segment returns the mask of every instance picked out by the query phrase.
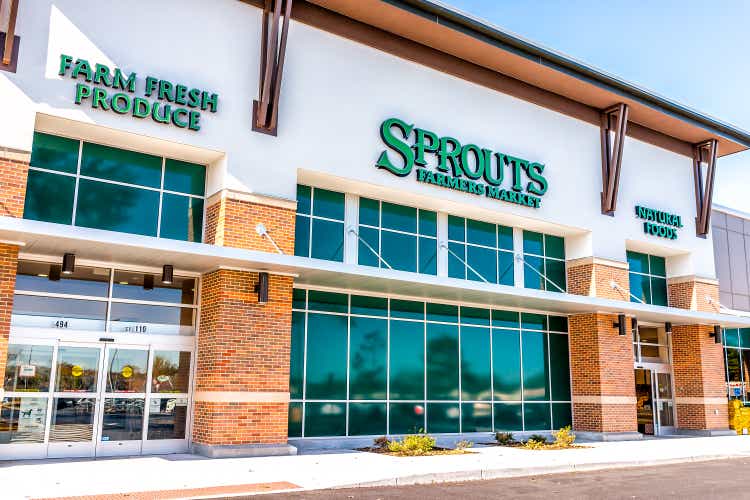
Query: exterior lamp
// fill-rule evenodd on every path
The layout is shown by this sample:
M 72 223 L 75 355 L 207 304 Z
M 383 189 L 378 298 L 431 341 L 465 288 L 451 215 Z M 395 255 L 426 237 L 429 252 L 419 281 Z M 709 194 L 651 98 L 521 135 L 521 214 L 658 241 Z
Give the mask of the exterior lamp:
M 260 272 L 258 275 L 258 282 L 255 287 L 255 291 L 258 295 L 258 304 L 265 305 L 268 301 L 269 281 L 269 277 L 268 273 L 264 272 Z
M 667 334 L 671 334 L 672 332 L 672 323 L 670 322 L 666 322 L 665 325 L 665 331 Z
M 712 332 L 709 336 L 714 338 L 716 344 L 721 344 L 722 342 L 722 330 L 720 325 L 714 325 L 713 330 L 713 334 Z
M 48 276 L 49 281 L 59 281 L 61 278 L 61 268 L 59 265 L 55 264 L 51 264 L 50 267 L 49 271 Z
M 174 270 L 172 265 L 164 265 L 163 268 L 161 280 L 163 284 L 172 284 L 174 279 Z
M 626 336 L 627 334 L 626 323 L 626 318 L 625 314 L 619 314 L 618 317 L 618 321 L 617 323 L 613 323 L 613 327 L 618 328 L 618 332 L 620 336 Z
M 62 266 L 62 273 L 67 275 L 75 273 L 75 254 L 71 253 L 65 253 L 63 257 Z
M 145 274 L 143 280 L 143 289 L 149 291 L 154 289 L 154 276 L 150 274 Z

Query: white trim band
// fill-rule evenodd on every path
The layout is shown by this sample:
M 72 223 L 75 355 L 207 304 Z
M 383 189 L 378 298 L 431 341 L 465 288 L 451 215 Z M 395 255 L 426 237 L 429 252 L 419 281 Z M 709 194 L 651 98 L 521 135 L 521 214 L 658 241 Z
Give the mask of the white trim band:
M 573 403 L 587 404 L 616 405 L 635 405 L 637 401 L 635 397 L 625 396 L 573 396 Z
M 226 403 L 288 403 L 291 395 L 287 392 L 255 392 L 233 391 L 197 391 L 194 395 L 194 401 L 199 402 Z
M 706 405 L 725 405 L 728 403 L 728 399 L 725 397 L 709 397 L 705 398 L 699 397 L 675 397 L 675 403 L 678 404 Z

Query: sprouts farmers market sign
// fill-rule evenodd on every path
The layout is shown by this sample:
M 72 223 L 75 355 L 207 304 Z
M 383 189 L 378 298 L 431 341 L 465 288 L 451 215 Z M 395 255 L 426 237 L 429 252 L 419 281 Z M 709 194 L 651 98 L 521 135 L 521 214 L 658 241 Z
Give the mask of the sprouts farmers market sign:
M 216 112 L 218 107 L 218 94 L 149 76 L 144 80 L 143 97 L 135 96 L 137 77 L 135 72 L 125 75 L 118 67 L 112 72 L 108 66 L 97 63 L 93 65 L 84 59 L 73 59 L 70 55 L 60 54 L 59 76 L 69 75 L 72 79 L 85 81 L 76 84 L 74 103 L 80 105 L 87 103 L 93 108 L 142 119 L 149 118 L 158 123 L 168 124 L 194 131 L 200 130 L 201 111 Z
M 448 136 L 442 137 L 433 132 L 416 127 L 397 118 L 389 118 L 382 123 L 380 129 L 381 138 L 392 153 L 384 149 L 375 165 L 401 177 L 407 176 L 416 168 L 417 181 L 534 208 L 540 208 L 541 197 L 548 190 L 548 183 L 542 175 L 545 165 L 470 144 L 463 145 L 456 139 Z M 507 171 L 511 181 L 510 190 L 501 189 Z M 434 170 L 428 168 L 427 155 L 433 155 L 436 159 Z
M 643 227 L 644 233 L 669 239 L 677 239 L 678 234 L 677 229 L 682 228 L 681 216 L 662 211 L 640 206 L 635 206 L 635 214 L 637 218 L 644 220 Z

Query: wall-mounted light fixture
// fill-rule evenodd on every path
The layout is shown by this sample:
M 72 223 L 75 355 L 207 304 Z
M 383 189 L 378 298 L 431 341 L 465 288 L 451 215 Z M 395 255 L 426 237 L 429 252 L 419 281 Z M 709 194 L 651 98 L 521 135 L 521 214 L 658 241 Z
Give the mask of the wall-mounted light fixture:
M 154 276 L 151 274 L 145 274 L 143 278 L 143 289 L 149 291 L 154 289 Z
M 613 323 L 613 328 L 618 328 L 618 332 L 620 336 L 626 336 L 627 334 L 626 321 L 627 319 L 625 314 L 619 314 L 618 317 L 618 321 L 617 323 Z
M 672 332 L 672 323 L 670 322 L 666 322 L 665 325 L 665 331 L 667 334 L 671 334 Z
M 65 253 L 63 257 L 62 266 L 62 274 L 73 274 L 75 271 L 75 254 L 71 253 Z
M 255 287 L 255 291 L 258 295 L 258 304 L 265 304 L 268 302 L 269 282 L 269 277 L 268 273 L 264 272 L 260 272 L 258 275 L 258 282 Z
M 163 268 L 161 280 L 163 284 L 172 284 L 174 279 L 174 270 L 172 265 L 164 265 Z
M 50 267 L 49 271 L 48 276 L 49 281 L 59 281 L 61 278 L 61 269 L 60 265 L 55 264 L 51 264 Z
M 715 343 L 717 344 L 721 344 L 722 342 L 722 329 L 720 325 L 714 325 L 713 330 L 713 331 L 709 336 L 714 338 Z

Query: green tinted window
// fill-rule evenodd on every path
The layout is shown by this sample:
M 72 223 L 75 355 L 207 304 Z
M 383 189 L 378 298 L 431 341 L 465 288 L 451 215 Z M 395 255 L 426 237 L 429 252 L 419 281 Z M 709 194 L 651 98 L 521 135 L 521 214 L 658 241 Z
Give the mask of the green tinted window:
M 71 224 L 75 186 L 75 178 L 71 177 L 33 170 L 29 170 L 28 174 L 27 187 L 24 209 L 24 219 L 36 220 L 61 224 Z
M 303 404 L 300 402 L 290 402 L 288 412 L 288 433 L 289 437 L 302 437 L 302 410 Z
M 419 220 L 419 224 L 418 231 L 420 235 L 436 237 L 437 233 L 437 213 L 432 211 L 424 210 L 420 209 L 418 214 Z
M 161 157 L 84 142 L 82 151 L 81 166 L 81 175 L 155 188 L 159 188 L 161 184 L 162 168 L 162 161 Z
M 558 259 L 565 259 L 564 239 L 560 237 L 549 235 L 545 235 L 545 256 Z
M 519 431 L 523 430 L 523 407 L 521 403 L 495 403 L 494 406 L 495 431 Z
M 452 216 L 448 216 L 449 249 L 448 256 L 448 273 L 449 277 L 492 283 L 511 284 L 514 284 L 513 257 L 512 252 L 502 250 L 512 250 L 513 246 L 512 229 L 481 221 Z
M 468 245 L 466 262 L 472 269 L 467 269 L 467 279 L 477 281 L 485 281 L 491 283 L 497 283 L 497 251 L 487 248 Z
M 568 344 L 568 335 L 550 334 L 549 339 L 551 383 L 551 399 L 555 401 L 568 401 L 571 399 L 570 388 L 570 374 Z
M 560 429 L 566 426 L 572 426 L 572 411 L 570 403 L 552 403 L 552 429 Z
M 310 399 L 346 399 L 347 317 L 341 316 L 309 313 L 308 318 L 307 344 L 306 389 L 306 397 Z
M 437 240 L 433 238 L 419 237 L 419 265 L 418 272 L 424 274 L 437 275 Z
M 345 197 L 343 193 L 336 192 L 318 188 L 315 188 L 313 192 L 313 215 L 315 216 L 344 221 L 344 207 Z
M 403 399 L 401 400 L 424 399 L 424 324 L 420 322 L 390 321 L 390 399 L 394 400 Z
M 393 269 L 412 272 L 417 272 L 417 240 L 416 236 L 409 235 L 388 231 L 381 231 L 381 256 Z
M 661 278 L 651 277 L 651 284 L 652 304 L 657 305 L 663 306 L 667 306 L 668 301 L 667 297 L 667 281 L 665 278 Z
M 524 288 L 544 290 L 562 293 L 566 291 L 566 280 L 564 238 L 530 231 L 523 231 L 524 251 Z
M 526 288 L 544 290 L 544 281 L 542 277 L 544 274 L 544 259 L 540 257 L 524 256 L 524 287 Z
M 80 179 L 75 224 L 79 226 L 151 236 L 157 236 L 157 221 L 159 202 L 159 192 L 84 179 Z
M 350 351 L 349 355 L 350 371 L 350 382 L 349 399 L 380 400 L 386 399 L 387 347 L 387 320 L 381 319 L 355 317 L 350 318 Z
M 59 171 L 69 173 L 76 173 L 77 171 L 80 142 L 79 140 L 72 139 L 36 132 L 33 137 L 32 150 L 30 164 L 33 167 Z
M 492 329 L 492 343 L 494 399 L 502 401 L 521 401 L 521 369 L 520 346 L 520 332 L 516 330 L 506 330 Z
M 496 248 L 497 243 L 496 238 L 496 225 L 485 222 L 470 219 L 466 219 L 466 242 L 472 244 L 481 245 Z
M 319 259 L 342 262 L 343 258 L 344 232 L 344 224 L 321 219 L 314 218 L 312 221 L 312 229 L 311 252 L 310 257 Z
M 547 334 L 540 332 L 535 332 L 523 331 L 522 336 L 523 368 L 523 393 L 525 401 L 544 400 L 549 400 L 549 369 L 547 355 Z
M 649 255 L 649 259 L 650 273 L 655 276 L 666 277 L 665 262 L 665 258 L 657 256 Z
M 488 403 L 464 403 L 461 405 L 462 421 L 462 432 L 466 433 L 471 432 L 488 432 L 492 431 L 492 406 Z
M 744 348 L 750 348 L 750 328 L 741 328 L 740 330 L 739 328 L 740 345 Z
M 305 313 L 294 311 L 292 315 L 291 347 L 290 360 L 290 398 L 295 399 L 300 399 L 303 395 L 304 358 L 305 320 Z
M 339 293 L 314 290 L 310 290 L 308 293 L 308 310 L 346 313 L 348 310 L 348 295 Z
M 488 309 L 477 308 L 473 307 L 461 306 L 461 324 L 466 325 L 489 326 L 490 322 L 490 310 Z
M 413 434 L 425 431 L 425 412 L 424 403 L 390 403 L 389 434 Z
M 461 381 L 462 399 L 469 401 L 490 400 L 492 379 L 490 353 L 490 328 L 467 327 L 461 326 Z
M 375 316 L 387 316 L 388 312 L 388 307 L 387 298 L 351 295 L 351 314 L 357 314 Z
M 385 229 L 389 229 L 411 233 L 417 233 L 417 209 L 401 205 L 385 202 L 381 202 L 381 226 Z
M 630 272 L 644 273 L 645 274 L 649 273 L 648 255 L 631 251 L 627 251 L 626 254 L 627 260 L 629 267 Z
M 567 317 L 561 316 L 549 316 L 549 331 L 562 332 L 568 333 L 568 324 Z
M 449 215 L 448 218 L 448 239 L 454 241 L 465 242 L 466 237 L 465 234 L 465 219 L 460 217 Z
M 305 309 L 306 305 L 306 290 L 302 289 L 295 288 L 293 291 L 293 308 L 298 309 Z
M 724 329 L 723 332 L 723 340 L 725 346 L 734 347 L 739 347 L 740 345 L 739 340 L 738 329 Z
M 422 302 L 410 301 L 398 299 L 391 299 L 390 302 L 391 312 L 391 316 L 395 318 L 424 320 L 424 314 L 425 304 Z
M 531 254 L 540 256 L 544 256 L 544 234 L 525 230 L 523 232 L 523 250 L 525 254 Z
M 162 203 L 160 237 L 193 242 L 202 242 L 203 215 L 203 208 L 204 202 L 202 198 L 198 198 L 164 193 Z
M 458 400 L 458 394 L 459 376 L 458 357 L 458 326 L 433 323 L 427 323 L 427 400 Z
M 458 306 L 446 304 L 428 303 L 426 304 L 427 320 L 430 321 L 458 323 Z
M 514 256 L 512 252 L 498 252 L 498 283 L 503 285 L 514 286 Z
M 379 240 L 379 230 L 372 228 L 360 226 L 358 244 L 358 264 L 376 267 L 384 266 L 384 265 L 379 257 L 379 249 L 380 245 Z
M 521 325 L 523 329 L 528 330 L 547 330 L 547 316 L 542 314 L 526 313 L 521 313 Z
M 362 197 L 359 200 L 359 225 L 367 225 L 375 227 L 380 227 L 380 201 Z
M 309 257 L 310 253 L 310 218 L 297 215 L 295 222 L 295 255 L 298 256 Z
M 303 185 L 297 185 L 297 213 L 302 214 L 311 215 L 311 187 Z
M 551 421 L 551 408 L 549 403 L 525 403 L 523 404 L 524 413 L 525 431 L 543 430 L 550 430 L 552 426 Z
M 636 252 L 628 251 L 626 253 L 629 266 L 629 283 L 631 296 L 630 301 L 656 305 L 667 306 L 668 302 L 665 263 L 665 258 Z
M 630 295 L 637 297 L 641 301 L 647 304 L 651 302 L 651 298 L 650 281 L 648 276 L 633 273 L 629 273 L 629 279 Z M 636 302 L 636 300 L 631 297 L 631 301 Z
M 386 403 L 349 403 L 349 435 L 354 436 L 367 435 L 380 436 L 386 434 L 386 426 L 387 420 L 386 407 Z
M 467 273 L 468 271 L 464 263 L 466 260 L 466 245 L 458 243 L 449 242 L 448 247 L 449 250 L 448 255 L 448 273 L 449 277 L 461 279 L 466 279 Z
M 346 428 L 346 403 L 336 403 L 326 402 L 324 403 L 305 403 L 305 416 L 304 431 L 305 437 L 345 436 Z
M 492 310 L 492 326 L 496 327 L 507 328 L 519 328 L 520 324 L 519 318 L 520 318 L 518 311 L 496 310 Z
M 460 412 L 458 404 L 448 403 L 427 403 L 427 427 L 426 432 L 431 433 L 459 433 L 460 423 Z
M 205 166 L 187 162 L 170 159 L 165 159 L 164 189 L 177 192 L 202 196 L 205 194 Z

